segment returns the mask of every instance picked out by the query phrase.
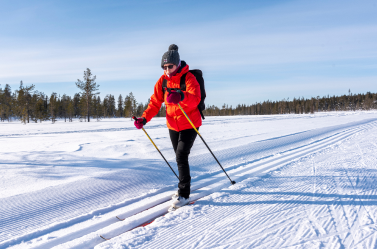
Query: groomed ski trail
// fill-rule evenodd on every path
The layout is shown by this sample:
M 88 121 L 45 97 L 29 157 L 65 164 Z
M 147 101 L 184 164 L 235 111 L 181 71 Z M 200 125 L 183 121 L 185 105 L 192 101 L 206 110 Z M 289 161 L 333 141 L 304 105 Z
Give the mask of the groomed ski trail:
M 82 246 L 92 247 L 104 241 L 99 237 L 99 233 L 106 238 L 110 238 L 123 233 L 148 221 L 165 213 L 169 205 L 169 199 L 156 206 L 156 198 L 146 203 L 144 199 L 143 205 L 138 207 L 137 214 L 133 213 L 121 213 L 120 208 L 111 211 L 126 220 L 121 222 L 117 220 L 112 222 L 102 220 L 83 229 L 74 231 L 72 233 L 39 245 L 33 248 L 48 248 L 53 246 L 57 246 L 68 241 L 67 246 L 74 248 L 82 248 Z M 316 152 L 343 140 L 359 132 L 370 128 L 376 126 L 376 122 L 370 121 L 370 124 L 358 125 L 352 128 L 348 128 L 331 135 L 325 138 L 314 141 L 306 145 L 280 152 L 278 155 L 265 157 L 255 162 L 247 162 L 232 166 L 229 174 L 238 182 L 251 177 L 260 176 L 266 173 L 301 157 Z M 211 194 L 230 185 L 223 172 L 219 172 L 210 179 L 203 179 L 193 182 L 194 187 L 200 186 L 200 190 L 196 192 L 192 195 L 192 199 L 195 200 Z M 171 196 L 172 192 L 162 192 L 160 195 L 166 198 Z M 78 245 L 75 245 L 75 240 L 71 241 L 74 237 L 78 237 L 84 235 L 86 236 L 77 240 Z M 72 222 L 72 225 L 62 230 L 67 230 L 72 229 L 77 222 Z M 52 231 L 53 234 L 57 228 L 56 226 Z M 149 209 L 144 212 L 139 212 L 145 209 Z M 93 229 L 95 232 L 90 233 Z
M 236 185 L 221 190 L 199 201 L 194 205 L 165 216 L 146 228 L 139 228 L 96 246 L 95 249 L 131 248 L 294 248 L 375 248 L 377 235 L 377 191 L 375 187 L 377 183 L 377 159 L 376 152 L 377 127 L 372 125 L 369 129 L 362 130 L 332 145 L 302 157 L 279 168 L 258 179 L 248 178 Z

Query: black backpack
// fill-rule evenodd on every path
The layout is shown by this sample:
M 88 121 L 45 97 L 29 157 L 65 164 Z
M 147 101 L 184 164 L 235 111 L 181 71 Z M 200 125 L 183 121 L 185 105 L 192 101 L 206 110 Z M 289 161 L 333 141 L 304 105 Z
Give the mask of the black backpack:
M 202 71 L 198 69 L 193 69 L 195 70 L 189 70 L 189 72 L 193 74 L 198 82 L 200 86 L 201 96 L 201 100 L 199 104 L 198 103 L 198 108 L 202 117 L 202 119 L 205 119 L 203 114 L 203 110 L 205 110 L 205 105 L 204 101 L 206 97 L 206 95 L 204 81 L 202 74 Z M 180 81 L 180 88 L 178 88 L 182 91 L 186 91 L 186 86 L 185 81 L 187 72 L 186 74 L 183 74 Z M 167 81 L 165 78 L 162 83 L 163 94 L 164 92 L 165 94 L 165 89 L 167 86 Z M 171 89 L 174 90 L 179 90 L 177 89 Z

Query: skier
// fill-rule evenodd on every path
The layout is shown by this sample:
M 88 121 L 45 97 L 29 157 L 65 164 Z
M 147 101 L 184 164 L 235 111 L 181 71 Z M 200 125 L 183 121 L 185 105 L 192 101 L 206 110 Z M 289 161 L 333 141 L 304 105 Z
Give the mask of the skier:
M 181 61 L 178 51 L 178 46 L 174 44 L 169 46 L 169 50 L 162 55 L 161 66 L 164 72 L 155 85 L 153 94 L 150 99 L 150 102 L 142 117 L 135 120 L 134 124 L 139 130 L 156 115 L 159 111 L 164 101 L 166 108 L 166 117 L 170 138 L 175 152 L 179 175 L 178 191 L 172 204 L 172 208 L 179 208 L 189 203 L 191 177 L 188 159 L 189 154 L 198 133 L 193 128 L 177 104 L 179 103 L 197 129 L 202 125 L 201 115 L 197 106 L 201 100 L 201 95 L 200 86 L 194 75 L 189 72 L 189 67 L 185 61 Z M 180 90 L 180 83 L 181 77 L 186 74 L 185 79 L 186 91 Z M 165 79 L 167 89 L 163 89 L 163 83 Z

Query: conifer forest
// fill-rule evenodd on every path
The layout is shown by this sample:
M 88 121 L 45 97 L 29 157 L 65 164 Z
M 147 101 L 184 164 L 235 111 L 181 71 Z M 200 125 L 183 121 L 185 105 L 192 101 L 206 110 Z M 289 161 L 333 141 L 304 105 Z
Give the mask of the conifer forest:
M 73 96 L 61 95 L 54 92 L 49 96 L 35 89 L 34 85 L 25 86 L 21 80 L 19 89 L 13 91 L 7 83 L 3 89 L 0 85 L 0 121 L 20 121 L 24 123 L 48 121 L 54 123 L 58 118 L 70 123 L 75 119 L 82 121 L 90 121 L 90 118 L 97 120 L 104 118 L 129 118 L 133 116 L 140 117 L 148 105 L 149 100 L 144 103 L 137 101 L 131 91 L 125 98 L 121 94 L 117 97 L 108 93 L 103 100 L 98 95 L 99 86 L 95 81 L 96 77 L 92 75 L 89 68 L 84 73 L 84 81 L 78 80 L 75 85 L 82 91 Z M 352 111 L 377 109 L 377 93 L 353 94 L 349 89 L 348 94 L 340 96 L 325 96 L 321 97 L 284 99 L 279 101 L 271 101 L 269 100 L 249 105 L 243 104 L 239 104 L 235 107 L 225 104 L 220 107 L 208 104 L 203 112 L 204 116 L 258 115 L 285 114 L 306 114 L 318 112 L 341 111 Z M 166 116 L 165 107 L 163 104 L 157 116 L 161 117 Z M 211 93 L 207 92 L 207 96 Z

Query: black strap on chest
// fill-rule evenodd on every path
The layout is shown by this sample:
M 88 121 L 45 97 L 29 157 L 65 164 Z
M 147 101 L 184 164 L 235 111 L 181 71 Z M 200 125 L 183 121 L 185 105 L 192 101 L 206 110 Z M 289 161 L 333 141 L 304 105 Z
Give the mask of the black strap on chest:
M 186 91 L 186 85 L 185 81 L 187 73 L 186 73 L 182 75 L 180 81 L 180 88 L 169 88 L 172 90 L 177 90 Z M 167 88 L 167 81 L 165 78 L 162 83 L 162 88 L 164 95 L 165 93 L 165 88 Z

